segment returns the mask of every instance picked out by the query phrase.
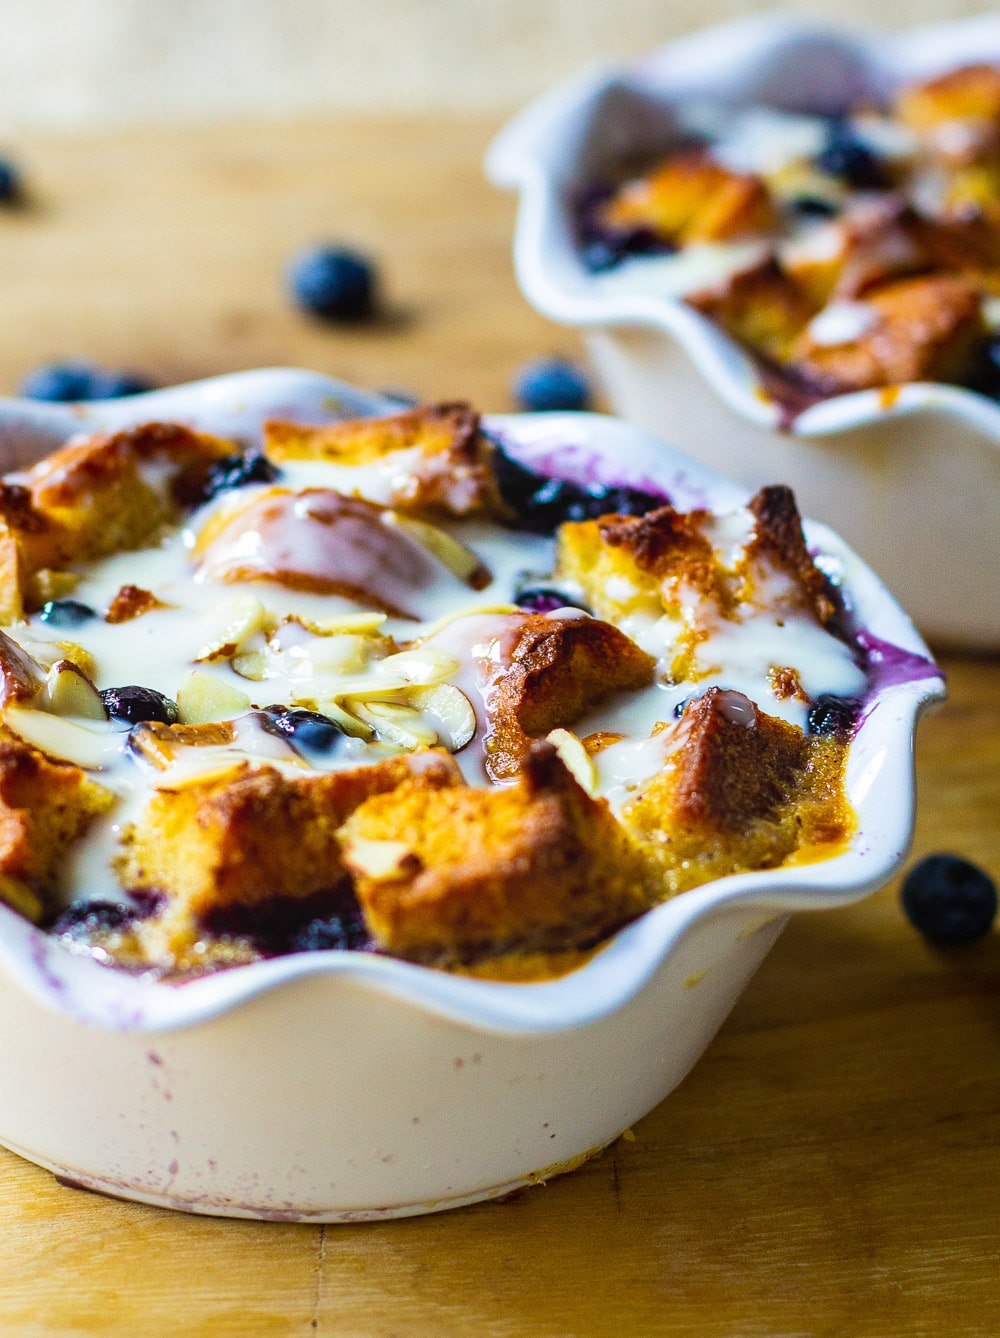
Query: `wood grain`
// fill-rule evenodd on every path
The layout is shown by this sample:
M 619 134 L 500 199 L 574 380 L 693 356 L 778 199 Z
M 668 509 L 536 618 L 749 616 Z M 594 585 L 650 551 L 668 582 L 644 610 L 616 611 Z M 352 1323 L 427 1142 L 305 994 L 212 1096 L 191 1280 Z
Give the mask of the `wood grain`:
M 846 1335 L 856 1338 L 1000 1334 L 997 1185 L 1000 1174 L 1000 937 L 951 953 L 928 948 L 900 916 L 895 886 L 849 910 L 795 919 L 705 1058 L 682 1088 L 610 1151 L 578 1172 L 512 1200 L 435 1217 L 368 1226 L 320 1228 L 201 1220 L 67 1190 L 41 1170 L 0 1151 L 0 1333 L 18 1335 L 348 1335 L 352 1338 L 601 1338 L 653 1334 L 692 1338 Z M 512 205 L 482 183 L 477 163 L 492 126 L 470 118 L 253 127 L 21 143 L 38 196 L 32 211 L 0 219 L 0 386 L 13 387 L 27 367 L 53 356 L 80 353 L 175 380 L 268 363 L 309 365 L 373 387 L 401 386 L 429 395 L 469 394 L 485 408 L 508 408 L 508 375 L 527 356 L 576 343 L 532 314 L 518 297 L 507 258 Z M 922 727 L 919 750 L 920 804 L 915 853 L 955 849 L 1000 874 L 1000 662 L 950 660 L 951 701 Z M 296 314 L 283 299 L 282 266 L 302 242 L 341 237 L 371 248 L 383 261 L 390 318 L 372 330 L 325 331 Z

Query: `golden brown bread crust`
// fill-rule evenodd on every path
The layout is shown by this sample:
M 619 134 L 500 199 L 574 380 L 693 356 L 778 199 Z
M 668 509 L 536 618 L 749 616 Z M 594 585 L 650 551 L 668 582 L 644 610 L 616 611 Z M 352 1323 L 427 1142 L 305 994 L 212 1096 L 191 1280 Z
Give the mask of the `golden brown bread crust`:
M 44 569 L 56 570 L 117 552 L 130 550 L 152 541 L 160 529 L 196 499 L 213 462 L 235 451 L 233 444 L 175 424 L 150 423 L 111 435 L 99 435 L 72 441 L 20 475 L 10 476 L 0 484 L 0 622 L 11 622 L 21 618 L 33 575 Z M 170 463 L 164 487 L 155 487 L 142 478 L 141 465 L 151 461 Z
M 755 266 L 739 272 L 720 285 L 688 296 L 688 303 L 718 324 L 747 348 L 779 363 L 786 361 L 797 337 L 821 305 L 807 290 L 771 256 Z
M 393 475 L 391 505 L 402 511 L 437 511 L 458 517 L 495 509 L 497 494 L 489 463 L 489 448 L 480 431 L 478 414 L 464 401 L 422 406 L 391 416 L 344 421 L 318 427 L 277 420 L 264 424 L 264 453 L 277 464 L 290 460 L 321 460 L 340 465 L 363 465 L 378 462 L 399 452 L 418 452 L 418 459 L 402 461 Z
M 67 858 L 72 847 L 97 816 L 108 811 L 115 803 L 114 795 L 75 766 L 53 762 L 5 730 L 0 735 L 0 897 L 35 921 L 42 917 L 66 872 Z
M 488 725 L 484 743 L 487 774 L 496 781 L 515 777 L 533 739 L 576 721 L 604 697 L 614 692 L 636 690 L 652 682 L 656 662 L 613 626 L 596 618 L 527 614 L 502 645 L 502 670 L 496 677 L 487 696 Z
M 985 127 L 1000 125 L 1000 68 L 987 62 L 962 66 L 921 83 L 906 86 L 899 91 L 894 104 L 894 114 L 914 131 L 925 133 L 945 124 L 957 121 L 974 121 Z M 995 150 L 1000 146 L 995 136 L 991 143 L 987 140 L 983 146 L 984 151 Z
M 428 791 L 420 779 L 361 804 L 343 828 L 344 858 L 355 874 L 357 895 L 370 931 L 386 951 L 415 960 L 440 963 L 467 962 L 513 950 L 526 951 L 586 947 L 649 907 L 656 896 L 648 861 L 601 800 L 591 799 L 570 775 L 549 743 L 533 745 L 517 785 L 499 789 L 461 787 Z
M 747 557 L 751 563 L 757 562 L 783 570 L 797 585 L 805 602 L 820 623 L 825 625 L 836 612 L 829 581 L 816 565 L 808 550 L 797 505 L 791 489 L 784 485 L 771 485 L 760 489 L 748 503 L 748 508 L 755 518 L 754 534 L 747 548 Z
M 712 161 L 701 152 L 678 154 L 666 160 L 647 176 L 626 184 L 607 202 L 602 211 L 603 222 L 611 228 L 647 227 L 677 244 L 720 241 L 765 232 L 776 224 L 776 215 L 765 185 L 759 177 L 736 173 Z
M 933 274 L 899 281 L 867 292 L 864 299 L 874 313 L 875 325 L 851 342 L 830 346 L 817 343 L 806 329 L 792 352 L 790 364 L 830 393 L 896 385 L 917 381 L 958 381 L 967 373 L 975 345 L 984 333 L 978 293 L 971 283 L 956 275 Z

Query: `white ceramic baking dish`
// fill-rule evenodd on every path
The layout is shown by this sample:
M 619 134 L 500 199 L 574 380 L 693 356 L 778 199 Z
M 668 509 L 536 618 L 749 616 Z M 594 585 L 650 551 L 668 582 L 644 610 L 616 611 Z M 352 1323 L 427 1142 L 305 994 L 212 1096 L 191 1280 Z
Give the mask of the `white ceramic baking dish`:
M 513 986 L 461 978 L 388 958 L 334 951 L 288 956 L 174 986 L 117 972 L 72 953 L 0 905 L 0 1142 L 76 1184 L 149 1203 L 219 1215 L 332 1222 L 427 1212 L 495 1196 L 567 1169 L 620 1134 L 676 1086 L 701 1054 L 793 911 L 842 905 L 871 891 L 891 875 L 908 849 L 913 809 L 912 745 L 916 717 L 944 688 L 914 628 L 875 577 L 825 528 L 809 525 L 809 541 L 840 564 L 859 620 L 883 646 L 881 676 L 851 750 L 847 785 L 860 825 L 848 851 L 824 863 L 728 878 L 679 896 L 622 931 L 584 967 L 554 982 Z M 385 403 L 306 371 L 260 371 L 82 408 L 0 401 L 0 470 L 24 465 L 78 431 L 169 418 L 245 440 L 271 415 L 293 415 L 308 421 L 386 410 Z M 552 473 L 630 483 L 657 481 L 682 505 L 732 506 L 747 493 L 617 420 L 587 415 L 538 415 L 490 419 L 515 454 Z
M 942 644 L 1000 649 L 1000 405 L 976 392 L 939 384 L 910 384 L 890 392 L 868 391 L 827 399 L 788 424 L 764 391 L 753 363 L 725 333 L 680 300 L 648 294 L 611 292 L 581 264 L 574 236 L 572 208 L 582 186 L 611 177 L 623 161 L 652 157 L 671 143 L 673 106 L 715 98 L 739 106 L 763 102 L 791 110 L 837 111 L 862 96 L 880 96 L 900 83 L 973 61 L 1000 60 L 1000 18 L 993 15 L 892 35 L 851 34 L 776 15 L 705 30 L 624 68 L 588 70 L 528 107 L 500 133 L 489 151 L 486 168 L 495 183 L 521 191 L 514 252 L 518 278 L 528 301 L 553 320 L 583 328 L 596 369 L 614 409 L 646 430 L 665 435 L 702 462 L 753 488 L 780 479 L 794 487 L 803 510 L 831 524 L 876 568 L 927 637 Z

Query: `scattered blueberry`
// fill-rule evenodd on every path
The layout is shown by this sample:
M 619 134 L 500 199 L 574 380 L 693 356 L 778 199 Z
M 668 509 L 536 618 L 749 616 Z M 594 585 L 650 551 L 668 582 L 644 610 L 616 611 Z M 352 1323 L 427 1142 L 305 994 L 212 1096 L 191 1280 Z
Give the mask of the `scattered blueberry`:
M 375 294 L 375 273 L 371 261 L 364 256 L 347 248 L 330 246 L 317 246 L 300 254 L 293 262 L 289 271 L 289 283 L 296 301 L 306 310 L 325 319 L 349 321 L 364 319 L 372 314 Z
M 152 388 L 150 382 L 130 372 L 102 370 L 85 361 L 69 361 L 39 368 L 29 374 L 22 383 L 20 393 L 26 398 L 54 402 L 73 402 L 116 398 L 145 392 Z
M 0 205 L 9 206 L 18 204 L 23 198 L 23 184 L 20 172 L 14 163 L 7 159 L 0 159 Z
M 804 195 L 793 198 L 789 202 L 789 206 L 794 213 L 804 218 L 827 218 L 835 216 L 840 212 L 839 207 L 834 201 L 817 196 Z
M 172 724 L 178 720 L 178 709 L 176 703 L 154 689 L 136 685 L 104 689 L 100 693 L 104 706 L 110 717 L 133 725 L 145 722 Z
M 56 627 L 75 627 L 96 617 L 96 610 L 72 598 L 45 602 L 38 615 L 39 620 Z
M 117 902 L 95 899 L 78 901 L 72 904 L 59 915 L 53 925 L 51 933 L 78 942 L 90 941 L 97 934 L 111 932 L 124 928 L 141 916 L 135 907 Z
M 888 184 L 884 164 L 880 158 L 858 138 L 848 122 L 838 120 L 832 123 L 827 144 L 814 160 L 818 169 L 841 179 L 851 186 L 861 189 L 884 189 Z
M 513 527 L 533 533 L 549 535 L 563 522 L 590 519 L 607 514 L 642 515 L 665 504 L 664 496 L 629 487 L 586 486 L 538 474 L 513 459 L 497 445 L 494 457 L 494 470 L 502 499 L 515 514 Z
M 525 365 L 516 375 L 513 386 L 515 398 L 520 409 L 529 412 L 556 411 L 577 411 L 586 409 L 590 401 L 591 392 L 589 382 L 581 370 L 569 363 L 559 359 L 543 359 Z
M 358 950 L 370 947 L 371 939 L 359 908 L 311 920 L 291 937 L 287 951 L 302 952 L 336 949 Z
M 573 607 L 582 608 L 583 606 L 557 589 L 541 586 L 530 586 L 520 589 L 515 595 L 514 602 L 517 606 L 530 612 L 541 613 L 548 613 L 560 608 Z
M 249 451 L 242 454 L 224 457 L 215 463 L 210 469 L 201 493 L 202 500 L 207 500 L 222 492 L 254 483 L 269 483 L 278 478 L 280 471 L 260 451 Z
M 837 735 L 843 737 L 848 735 L 854 730 L 861 704 L 857 699 L 823 695 L 816 699 L 808 714 L 808 733 L 816 735 Z
M 964 944 L 981 937 L 989 930 L 997 911 L 997 889 L 992 879 L 976 865 L 956 855 L 939 854 L 926 857 L 912 868 L 903 882 L 901 898 L 904 910 L 913 925 L 928 939 L 941 944 Z
M 317 712 L 278 705 L 264 707 L 262 723 L 266 730 L 288 740 L 299 748 L 318 753 L 327 753 L 333 751 L 344 737 L 344 731 L 330 718 Z

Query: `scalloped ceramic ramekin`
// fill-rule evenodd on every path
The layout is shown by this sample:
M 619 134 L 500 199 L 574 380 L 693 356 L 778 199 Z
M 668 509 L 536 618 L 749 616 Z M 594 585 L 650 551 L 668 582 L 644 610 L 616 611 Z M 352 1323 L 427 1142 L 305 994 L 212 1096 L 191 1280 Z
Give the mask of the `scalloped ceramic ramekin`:
M 514 251 L 518 279 L 528 300 L 549 318 L 583 328 L 597 372 L 616 411 L 651 432 L 667 436 L 703 463 L 751 488 L 780 480 L 793 486 L 803 510 L 833 525 L 879 572 L 927 637 L 940 643 L 988 650 L 1000 647 L 1000 405 L 975 392 L 952 386 L 923 383 L 833 397 L 805 411 L 789 426 L 767 396 L 751 361 L 725 333 L 683 302 L 661 296 L 610 292 L 580 263 L 571 210 L 582 186 L 611 177 L 621 161 L 654 156 L 672 140 L 671 108 L 692 100 L 719 99 L 740 106 L 763 102 L 791 110 L 838 111 L 860 97 L 881 95 L 901 82 L 983 59 L 1000 61 L 1000 17 L 989 16 L 892 35 L 850 34 L 779 16 L 753 19 L 704 31 L 624 68 L 588 70 L 523 110 L 498 136 L 487 155 L 487 171 L 496 184 L 521 190 Z
M 882 649 L 881 678 L 851 748 L 847 785 L 860 825 L 848 851 L 823 863 L 731 877 L 683 894 L 620 932 L 588 964 L 562 979 L 523 986 L 457 977 L 389 958 L 335 951 L 296 955 L 237 968 L 177 986 L 129 976 L 72 953 L 0 905 L 0 1142 L 78 1185 L 153 1204 L 218 1215 L 332 1222 L 421 1213 L 492 1197 L 569 1168 L 616 1137 L 676 1086 L 701 1054 L 793 911 L 844 905 L 882 884 L 900 864 L 910 840 L 914 794 L 912 746 L 916 718 L 944 687 L 912 625 L 875 577 L 830 531 L 810 524 L 809 542 L 839 562 L 859 620 Z M 288 415 L 311 421 L 383 411 L 392 406 L 310 372 L 261 370 L 108 403 L 71 407 L 0 401 L 0 471 L 25 465 L 80 430 L 112 429 L 152 419 L 174 419 L 239 440 L 252 437 L 266 417 Z M 552 474 L 635 484 L 656 481 L 681 505 L 739 505 L 747 493 L 620 421 L 588 415 L 538 415 L 489 419 L 515 455 Z

